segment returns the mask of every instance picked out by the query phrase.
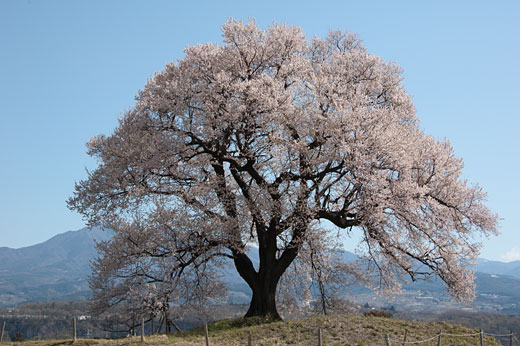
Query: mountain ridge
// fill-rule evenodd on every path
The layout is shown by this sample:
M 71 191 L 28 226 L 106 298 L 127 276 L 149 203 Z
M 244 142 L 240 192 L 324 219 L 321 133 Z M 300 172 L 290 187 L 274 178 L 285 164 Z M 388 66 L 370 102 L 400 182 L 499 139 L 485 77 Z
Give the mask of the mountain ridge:
M 0 247 L 0 307 L 7 307 L 33 301 L 87 299 L 91 295 L 88 285 L 87 279 L 90 274 L 90 261 L 96 257 L 95 241 L 109 240 L 114 233 L 110 230 L 103 230 L 99 227 L 85 228 L 75 231 L 69 231 L 56 235 L 44 242 L 17 249 L 6 247 Z M 479 287 L 477 300 L 483 301 L 491 307 L 498 293 L 505 295 L 504 301 L 508 302 L 516 300 L 520 301 L 520 292 L 516 293 L 515 285 L 520 286 L 520 261 L 504 262 L 479 259 L 477 265 L 477 283 Z M 231 267 L 225 269 L 223 273 L 224 280 L 228 285 L 230 292 L 230 300 L 242 303 L 248 303 L 251 294 L 248 286 Z M 404 291 L 429 292 L 443 299 L 444 289 L 440 279 L 432 282 L 422 282 L 403 286 Z M 367 290 L 360 287 L 352 287 L 352 293 L 359 294 L 365 299 L 371 299 Z M 344 255 L 346 262 L 352 262 L 357 256 L 345 250 Z M 255 253 L 252 252 L 252 261 L 255 262 Z
M 0 306 L 8 306 L 36 300 L 47 300 L 67 296 L 76 297 L 80 292 L 80 297 L 85 297 L 90 294 L 87 279 L 90 274 L 90 261 L 96 256 L 95 241 L 109 240 L 111 236 L 110 232 L 104 231 L 99 228 L 84 228 L 76 231 L 70 231 L 59 234 L 41 243 L 17 249 L 5 247 L 0 248 Z

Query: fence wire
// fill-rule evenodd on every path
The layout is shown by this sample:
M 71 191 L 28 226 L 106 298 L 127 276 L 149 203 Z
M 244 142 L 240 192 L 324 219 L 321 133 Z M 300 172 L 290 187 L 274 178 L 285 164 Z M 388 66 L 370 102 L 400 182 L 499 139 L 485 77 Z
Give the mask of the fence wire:
M 430 341 L 431 341 L 438 338 L 439 334 L 435 336 L 428 339 L 417 341 L 405 341 L 407 342 L 399 341 L 395 341 L 396 343 L 405 344 L 417 344 L 424 343 Z
M 485 335 L 497 337 L 506 337 L 511 336 L 512 333 L 506 334 L 496 334 L 488 333 L 484 333 Z
M 445 333 L 441 333 L 442 336 L 446 336 L 459 337 L 466 337 L 479 336 L 480 334 L 480 332 L 476 333 L 470 334 L 453 334 Z
M 486 332 L 479 333 L 481 332 L 470 334 L 460 334 L 442 333 L 442 332 L 430 338 L 422 340 L 416 341 L 410 341 L 394 340 L 396 339 L 390 340 L 392 344 L 394 344 L 393 343 L 402 345 L 409 344 L 419 344 L 428 342 L 437 339 L 439 336 L 444 337 L 442 336 L 453 337 L 472 337 L 479 336 L 482 334 L 483 336 L 502 337 L 512 337 L 517 341 L 520 343 L 520 341 L 514 333 L 505 334 L 501 334 L 485 333 Z

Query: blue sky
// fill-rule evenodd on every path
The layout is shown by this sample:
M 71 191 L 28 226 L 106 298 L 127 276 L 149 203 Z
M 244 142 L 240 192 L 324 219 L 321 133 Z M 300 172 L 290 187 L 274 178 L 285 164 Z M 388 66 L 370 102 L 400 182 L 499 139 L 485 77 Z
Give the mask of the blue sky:
M 122 111 L 133 105 L 136 93 L 153 73 L 162 69 L 167 62 L 182 58 L 185 45 L 220 41 L 220 26 L 230 17 L 245 20 L 253 17 L 264 29 L 274 21 L 301 26 L 308 37 L 326 35 L 331 28 L 357 32 L 371 53 L 399 64 L 405 71 L 405 86 L 413 97 L 423 129 L 438 138 L 449 138 L 457 155 L 465 160 L 464 176 L 471 182 L 480 184 L 489 194 L 489 205 L 502 219 L 500 236 L 485 241 L 481 257 L 498 260 L 520 259 L 519 185 L 520 157 L 519 121 L 520 77 L 520 1 L 280 1 L 105 1 L 1 0 L 0 9 L 0 246 L 19 247 L 35 244 L 65 231 L 83 228 L 81 216 L 68 210 L 64 201 L 72 194 L 74 182 L 86 178 L 85 167 L 94 168 L 95 164 L 85 153 L 84 143 L 94 135 L 112 132 Z

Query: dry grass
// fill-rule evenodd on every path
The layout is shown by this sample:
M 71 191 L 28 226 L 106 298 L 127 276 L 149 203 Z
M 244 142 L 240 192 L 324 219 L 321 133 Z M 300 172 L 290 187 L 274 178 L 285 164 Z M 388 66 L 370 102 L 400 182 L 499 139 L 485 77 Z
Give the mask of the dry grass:
M 252 334 L 253 345 L 317 345 L 317 329 L 322 328 L 322 338 L 324 346 L 350 345 L 355 346 L 372 346 L 385 345 L 385 334 L 389 334 L 393 345 L 399 345 L 408 329 L 407 341 L 419 341 L 434 337 L 442 329 L 442 333 L 457 334 L 473 334 L 479 331 L 474 329 L 440 322 L 413 322 L 381 317 L 354 315 L 340 315 L 336 316 L 323 316 L 285 322 L 278 322 L 259 324 L 261 321 L 253 319 L 238 319 L 221 321 L 209 325 L 210 342 L 212 346 L 230 346 L 247 345 L 248 331 Z M 199 346 L 204 345 L 204 339 L 202 327 L 174 336 L 150 336 L 146 338 L 145 345 L 160 345 Z M 73 345 L 77 346 L 106 345 L 140 345 L 140 337 L 111 340 L 99 339 L 80 339 Z M 467 337 L 442 336 L 442 345 L 459 346 L 479 345 L 479 336 Z M 72 341 L 47 340 L 45 341 L 31 341 L 23 342 L 22 346 L 48 346 L 71 345 Z M 500 345 L 495 339 L 485 336 L 485 345 L 494 346 Z M 428 346 L 437 345 L 437 339 L 419 345 Z M 4 345 L 20 345 L 20 343 L 4 343 Z

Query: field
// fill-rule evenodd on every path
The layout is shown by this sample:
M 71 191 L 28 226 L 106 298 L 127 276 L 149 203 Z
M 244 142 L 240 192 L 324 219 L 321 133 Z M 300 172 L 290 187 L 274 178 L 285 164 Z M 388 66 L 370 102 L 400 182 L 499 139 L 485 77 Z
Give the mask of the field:
M 433 339 L 428 342 L 420 343 L 425 346 L 437 345 L 439 330 L 444 334 L 455 334 L 459 335 L 478 334 L 479 330 L 441 322 L 428 322 L 406 321 L 389 318 L 358 315 L 338 315 L 334 316 L 322 316 L 285 322 L 279 322 L 260 324 L 258 320 L 252 319 L 235 319 L 216 322 L 209 325 L 209 339 L 212 346 L 220 345 L 227 346 L 247 345 L 248 334 L 251 333 L 252 345 L 318 345 L 318 329 L 322 329 L 322 345 L 333 346 L 345 345 L 360 346 L 371 346 L 386 345 L 385 338 L 388 333 L 392 345 L 400 345 L 407 330 L 407 342 Z M 202 327 L 171 336 L 158 335 L 152 336 L 146 336 L 145 345 L 162 345 L 197 346 L 204 345 L 205 340 Z M 78 339 L 74 345 L 80 346 L 103 345 L 140 345 L 140 337 L 118 339 Z M 453 346 L 464 345 L 479 345 L 479 335 L 462 337 L 442 335 L 441 344 Z M 3 345 L 44 346 L 72 345 L 72 340 L 43 340 L 18 343 L 8 342 Z M 488 346 L 500 345 L 499 341 L 484 335 L 484 344 Z

